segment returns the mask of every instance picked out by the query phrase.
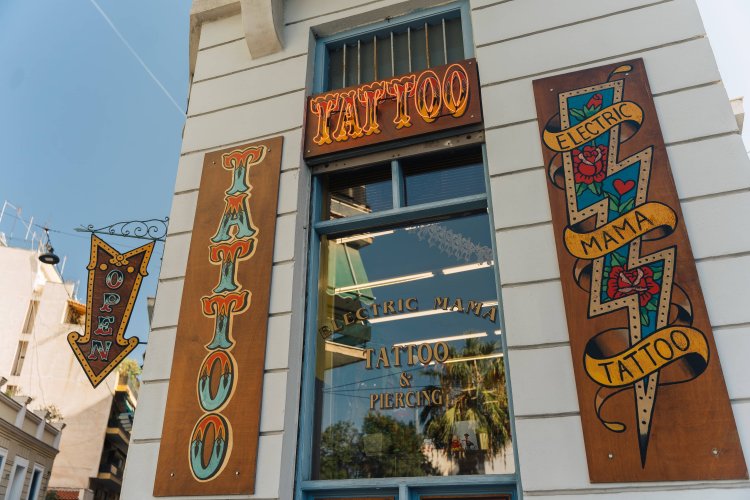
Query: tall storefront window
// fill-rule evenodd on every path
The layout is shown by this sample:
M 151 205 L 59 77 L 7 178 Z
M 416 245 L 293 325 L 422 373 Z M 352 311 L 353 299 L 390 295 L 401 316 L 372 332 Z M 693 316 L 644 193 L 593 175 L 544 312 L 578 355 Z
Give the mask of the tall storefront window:
M 492 230 L 487 207 L 485 171 L 479 146 L 316 177 L 316 283 L 308 333 L 309 356 L 312 396 L 309 411 L 310 446 L 309 481 L 376 479 L 510 475 L 515 472 L 501 326 L 501 306 L 498 302 Z

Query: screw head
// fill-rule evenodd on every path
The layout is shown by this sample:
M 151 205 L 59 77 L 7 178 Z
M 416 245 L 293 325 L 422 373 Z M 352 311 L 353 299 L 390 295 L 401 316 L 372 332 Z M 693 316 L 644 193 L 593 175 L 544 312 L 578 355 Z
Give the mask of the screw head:
M 614 454 L 610 452 L 609 454 L 608 452 L 608 459 L 612 460 L 614 458 Z

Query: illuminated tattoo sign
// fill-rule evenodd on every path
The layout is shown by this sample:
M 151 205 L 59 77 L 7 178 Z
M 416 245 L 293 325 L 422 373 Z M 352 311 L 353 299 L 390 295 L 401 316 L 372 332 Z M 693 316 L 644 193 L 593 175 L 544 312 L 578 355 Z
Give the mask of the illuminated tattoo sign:
M 642 59 L 533 81 L 565 303 L 591 482 L 733 479 L 747 478 L 746 468 L 680 206 Z
M 122 254 L 96 236 L 92 234 L 90 260 L 88 266 L 87 298 L 85 332 L 82 337 L 78 332 L 69 332 L 67 340 L 94 388 L 138 345 L 139 340 L 136 336 L 125 339 L 124 335 L 133 309 L 143 277 L 147 275 L 147 268 L 154 246 L 154 242 Z
M 207 154 L 204 163 L 176 335 L 176 342 L 154 490 L 155 496 L 252 494 L 255 483 L 263 375 L 282 143 L 282 136 L 256 143 Z
M 478 77 L 475 59 L 462 61 L 422 71 L 309 97 L 307 104 L 305 134 L 305 159 L 313 159 L 320 156 L 475 124 L 481 123 L 482 119 Z

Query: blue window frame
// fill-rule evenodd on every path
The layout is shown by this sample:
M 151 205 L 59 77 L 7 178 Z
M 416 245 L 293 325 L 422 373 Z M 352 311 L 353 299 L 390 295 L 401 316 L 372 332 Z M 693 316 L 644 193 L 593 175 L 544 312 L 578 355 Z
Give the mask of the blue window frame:
M 514 456 L 505 458 L 511 465 L 508 472 L 465 475 L 431 475 L 420 477 L 402 477 L 397 470 L 389 477 L 332 479 L 323 477 L 318 459 L 322 449 L 320 438 L 323 428 L 318 422 L 322 404 L 316 398 L 330 396 L 336 387 L 350 385 L 343 391 L 352 396 L 350 378 L 339 384 L 321 381 L 317 351 L 322 350 L 320 338 L 342 326 L 320 327 L 321 289 L 326 288 L 321 264 L 339 258 L 331 255 L 330 242 L 364 239 L 374 248 L 383 234 L 414 231 L 415 227 L 450 225 L 454 228 L 465 228 L 478 222 L 484 224 L 490 236 L 485 240 L 489 250 L 482 258 L 496 262 L 495 238 L 491 236 L 491 203 L 487 194 L 489 182 L 483 147 L 462 164 L 455 162 L 447 167 L 436 163 L 435 157 L 409 157 L 373 167 L 390 171 L 391 192 L 386 194 L 382 185 L 382 175 L 358 175 L 358 171 L 313 176 L 312 223 L 307 298 L 306 327 L 297 468 L 297 497 L 301 499 L 335 498 L 375 498 L 414 499 L 436 495 L 476 496 L 505 494 L 514 499 L 518 493 L 517 464 L 514 443 L 508 445 Z M 351 272 L 345 278 L 356 285 L 341 286 L 336 290 L 343 292 L 358 290 L 365 296 L 374 296 L 370 287 L 382 286 L 384 282 L 372 274 L 372 263 L 362 264 L 366 257 L 358 255 L 348 261 Z M 372 200 L 381 205 L 384 198 L 390 200 L 391 208 L 359 213 L 332 208 L 331 192 L 350 194 L 350 206 L 365 206 Z M 368 346 L 375 333 L 349 334 L 349 339 L 359 336 L 360 343 L 343 340 L 334 333 L 330 338 L 334 344 L 349 349 L 358 345 Z M 498 315 L 496 329 L 497 349 L 486 357 L 500 357 L 503 364 L 505 351 L 500 302 L 496 302 Z M 491 289 L 484 292 L 496 301 L 500 298 L 496 266 L 490 264 L 487 270 L 492 277 Z M 514 436 L 510 389 L 503 379 L 507 403 L 508 430 Z M 446 198 L 440 184 L 453 187 L 462 196 Z M 356 189 L 332 177 L 350 175 Z M 425 176 L 408 189 L 410 172 Z M 476 431 L 469 439 L 479 444 L 483 438 Z M 432 170 L 417 167 L 426 163 L 434 165 Z M 326 276 L 336 275 L 338 280 L 341 275 L 326 269 Z M 409 273 L 407 280 L 419 280 L 418 276 Z M 450 150 L 439 154 L 448 158 L 454 152 Z M 462 173 L 463 182 L 450 174 Z M 420 254 L 416 260 L 428 260 L 427 256 Z M 481 296 L 487 304 L 488 296 Z
M 314 175 L 312 181 L 310 246 L 306 298 L 306 320 L 295 487 L 295 497 L 299 499 L 373 499 L 416 500 L 450 496 L 454 498 L 518 498 L 521 490 L 515 439 L 508 446 L 511 451 L 509 472 L 465 475 L 434 475 L 405 477 L 396 470 L 388 477 L 327 478 L 320 465 L 320 409 L 315 399 L 326 390 L 316 373 L 323 329 L 319 323 L 322 275 L 340 277 L 321 265 L 322 261 L 334 263 L 338 257 L 326 245 L 333 240 L 344 240 L 392 232 L 406 232 L 421 225 L 439 226 L 484 217 L 490 234 L 486 241 L 490 250 L 491 264 L 485 271 L 491 274 L 493 288 L 488 292 L 497 304 L 497 333 L 503 330 L 503 323 L 494 233 L 484 146 L 477 146 L 471 161 L 441 169 L 439 165 L 425 165 L 424 157 L 405 155 L 397 160 L 343 173 Z M 319 40 L 316 49 L 313 94 L 332 89 L 329 79 L 331 53 L 346 44 L 354 44 L 358 40 L 376 38 L 384 34 L 434 24 L 436 19 L 460 20 L 463 58 L 474 57 L 468 1 L 425 10 Z M 347 278 L 355 284 L 338 288 L 352 291 L 355 300 L 373 300 L 362 297 L 373 291 L 358 284 L 363 263 L 344 254 L 351 271 Z M 507 370 L 505 335 L 497 335 L 498 346 L 489 357 L 499 358 L 500 364 Z M 506 378 L 503 382 L 507 403 L 508 428 L 511 436 L 515 436 L 510 389 Z M 374 276 L 368 280 L 368 287 L 381 286 L 383 281 Z M 475 433 L 471 439 L 477 443 L 488 440 Z M 357 341 L 370 341 L 369 332 L 364 332 Z M 335 208 L 330 201 L 333 191 L 338 192 Z M 333 332 L 330 339 L 337 340 L 347 335 Z M 344 348 L 351 348 L 353 343 L 344 341 Z M 337 329 L 334 323 L 329 332 Z M 332 308 L 340 306 L 333 301 Z
M 377 23 L 365 27 L 319 39 L 316 46 L 315 63 L 316 70 L 313 85 L 313 94 L 361 83 L 368 83 L 364 70 L 359 74 L 354 69 L 358 58 L 361 68 L 375 62 L 375 58 L 353 57 L 354 50 L 358 55 L 370 52 L 357 49 L 357 42 L 368 43 L 377 38 L 382 41 L 380 50 L 375 42 L 371 47 L 376 51 L 382 51 L 387 45 L 390 50 L 390 34 L 404 34 L 411 29 L 416 31 L 424 29 L 426 23 L 437 30 L 437 53 L 433 50 L 427 50 L 437 61 L 431 60 L 429 66 L 442 65 L 446 57 L 450 63 L 456 57 L 461 58 L 453 49 L 442 44 L 443 28 L 441 20 L 445 19 L 449 24 L 448 30 L 457 24 L 453 20 L 460 22 L 461 45 L 463 52 L 463 59 L 474 57 L 474 45 L 470 22 L 469 2 L 460 2 L 423 10 L 407 15 Z M 343 48 L 344 44 L 351 48 L 349 59 L 348 79 L 343 77 L 334 82 L 329 76 L 332 65 L 343 64 L 335 60 L 338 48 Z M 385 67 L 376 79 L 374 70 L 369 81 L 390 77 L 392 69 Z M 396 75 L 410 72 L 408 63 L 398 67 L 394 62 Z M 379 64 L 381 65 L 401 60 L 397 53 L 392 60 L 388 54 Z M 418 71 L 420 62 L 409 58 L 412 62 L 414 71 Z M 398 49 L 399 40 L 394 40 Z M 415 36 L 415 51 L 417 45 Z M 440 44 L 445 47 L 440 50 Z M 410 45 L 407 39 L 406 44 Z

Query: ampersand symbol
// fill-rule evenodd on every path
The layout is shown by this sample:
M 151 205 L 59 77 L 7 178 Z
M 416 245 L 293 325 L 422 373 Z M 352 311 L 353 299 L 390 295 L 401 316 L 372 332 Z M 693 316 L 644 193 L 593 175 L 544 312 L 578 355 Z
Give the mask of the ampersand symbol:
M 400 387 L 405 388 L 411 387 L 411 383 L 412 375 L 409 374 L 405 372 L 403 372 L 400 377 L 400 382 L 399 380 Z

